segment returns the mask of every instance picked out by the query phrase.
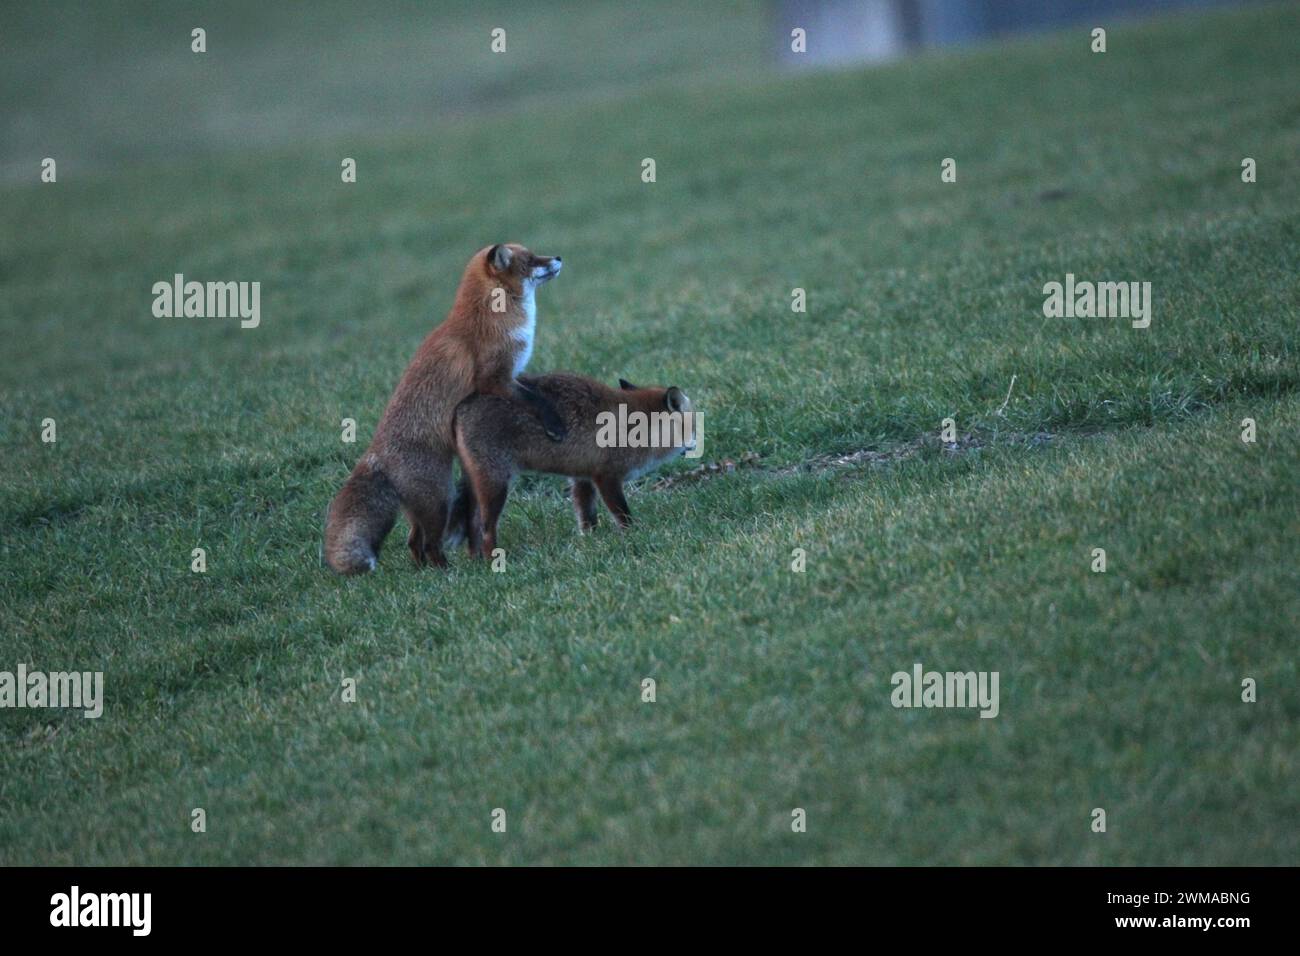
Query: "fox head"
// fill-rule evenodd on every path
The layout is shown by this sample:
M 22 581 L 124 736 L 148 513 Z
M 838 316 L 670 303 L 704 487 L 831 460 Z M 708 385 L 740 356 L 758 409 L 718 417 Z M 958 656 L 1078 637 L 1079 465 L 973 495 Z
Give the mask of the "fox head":
M 513 297 L 527 297 L 539 286 L 560 273 L 562 265 L 561 257 L 540 256 L 521 245 L 514 243 L 500 243 L 482 250 L 475 258 L 475 264 L 481 268 L 491 284 L 503 286 Z
M 663 411 L 680 414 L 682 426 L 680 431 L 674 430 L 668 433 L 673 437 L 668 457 L 676 457 L 695 450 L 699 435 L 692 402 L 683 390 L 675 386 L 665 387 L 639 387 L 620 377 L 619 384 L 621 391 L 635 393 L 639 411 Z

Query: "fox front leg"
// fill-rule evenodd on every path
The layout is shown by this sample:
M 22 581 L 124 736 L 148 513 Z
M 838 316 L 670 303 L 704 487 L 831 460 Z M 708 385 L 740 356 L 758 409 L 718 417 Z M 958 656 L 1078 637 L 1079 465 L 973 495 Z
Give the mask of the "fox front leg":
M 617 526 L 621 529 L 626 529 L 632 525 L 632 516 L 623 489 L 622 479 L 606 475 L 595 477 L 594 482 L 602 498 L 613 517 Z
M 568 427 L 553 404 L 539 392 L 515 380 L 511 385 L 515 397 L 529 406 L 541 421 L 548 437 L 553 441 L 560 442 L 567 436 Z
M 580 533 L 589 532 L 595 528 L 598 522 L 597 495 L 595 487 L 590 480 L 583 478 L 576 478 L 571 481 L 572 498 L 578 521 Z

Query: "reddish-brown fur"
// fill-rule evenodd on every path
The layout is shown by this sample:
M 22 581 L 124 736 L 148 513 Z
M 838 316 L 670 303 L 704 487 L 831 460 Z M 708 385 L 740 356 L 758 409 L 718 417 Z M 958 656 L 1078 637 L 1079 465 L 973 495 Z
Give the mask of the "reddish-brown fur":
M 537 256 L 518 244 L 491 246 L 476 253 L 465 268 L 450 315 L 425 338 L 401 378 L 379 422 L 373 440 L 329 508 L 325 536 L 325 558 L 332 569 L 345 575 L 373 569 L 381 543 L 392 528 L 399 505 L 404 511 L 412 528 L 407 542 L 416 563 L 447 564 L 442 546 L 452 487 L 452 460 L 455 455 L 454 414 L 457 405 L 473 392 L 511 402 L 520 398 L 514 374 L 525 345 L 517 336 L 527 325 L 524 295 L 545 279 L 526 281 L 542 268 L 552 275 L 559 270 L 559 258 Z M 507 295 L 492 297 L 499 286 Z
M 620 390 L 581 376 L 561 373 L 520 379 L 550 401 L 568 428 L 563 441 L 549 441 L 540 425 L 514 402 L 476 395 L 461 403 L 456 413 L 456 439 L 463 472 L 448 530 L 465 535 L 470 554 L 488 557 L 497 546 L 497 525 L 513 479 L 523 469 L 569 476 L 580 530 L 589 531 L 597 522 L 596 494 L 600 495 L 620 528 L 630 525 L 632 517 L 623 491 L 624 481 L 684 453 L 687 447 L 601 447 L 597 441 L 599 413 L 610 412 L 617 416 L 620 404 L 629 412 L 691 412 L 690 400 L 677 388 L 639 388 L 623 383 Z

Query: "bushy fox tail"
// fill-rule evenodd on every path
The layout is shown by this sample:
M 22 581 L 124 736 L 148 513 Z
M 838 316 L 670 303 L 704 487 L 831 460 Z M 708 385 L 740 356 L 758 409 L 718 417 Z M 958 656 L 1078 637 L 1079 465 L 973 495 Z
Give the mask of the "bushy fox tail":
M 330 505 L 326 522 L 324 552 L 326 562 L 336 573 L 348 575 L 367 572 L 375 568 L 380 547 L 394 525 L 400 502 L 396 489 L 391 481 L 367 454 L 357 465 Z

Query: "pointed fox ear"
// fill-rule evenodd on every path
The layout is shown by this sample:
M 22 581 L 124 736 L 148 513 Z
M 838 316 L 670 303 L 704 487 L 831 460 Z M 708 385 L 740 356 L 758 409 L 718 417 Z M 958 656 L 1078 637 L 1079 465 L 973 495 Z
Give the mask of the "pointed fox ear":
M 486 257 L 488 265 L 497 272 L 502 272 L 507 270 L 511 263 L 513 255 L 509 247 L 504 244 L 497 244 L 490 248 Z
M 627 379 L 619 378 L 619 385 L 622 390 L 635 390 L 636 386 L 626 380 Z
M 664 403 L 666 408 L 670 411 L 675 412 L 683 411 L 689 403 L 686 394 L 679 388 L 674 386 L 668 388 L 665 393 Z

